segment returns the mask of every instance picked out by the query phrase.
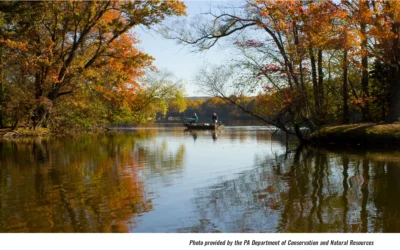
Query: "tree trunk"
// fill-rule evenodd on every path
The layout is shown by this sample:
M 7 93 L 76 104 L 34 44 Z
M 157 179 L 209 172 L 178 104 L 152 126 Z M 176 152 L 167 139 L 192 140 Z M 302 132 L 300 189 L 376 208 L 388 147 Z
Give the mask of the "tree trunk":
M 344 48 L 343 61 L 343 122 L 344 124 L 348 124 L 350 121 L 349 109 L 348 102 L 348 66 L 347 57 L 348 51 L 347 53 L 347 48 Z
M 3 66 L 2 55 L 3 51 L 1 46 L 0 48 L 0 128 L 3 128 L 4 124 L 4 119 L 3 117 L 5 108 L 4 105 L 4 93 L 3 76 Z
M 291 77 L 289 71 L 288 66 L 289 65 L 285 64 L 285 71 L 287 74 L 288 79 L 288 83 L 290 87 L 291 90 L 293 90 L 292 78 Z
M 361 83 L 362 87 L 362 95 L 364 105 L 362 107 L 362 121 L 366 122 L 370 121 L 369 108 L 369 100 L 368 79 L 368 56 L 367 45 L 366 30 L 366 26 L 365 22 L 361 22 L 361 28 L 360 30 L 362 34 L 363 39 L 362 37 L 361 49 L 362 57 L 361 61 L 362 65 L 362 79 Z
M 382 105 L 381 106 L 381 120 L 384 121 L 386 120 L 386 105 L 384 104 Z
M 322 51 L 321 49 L 318 49 L 318 65 L 317 63 L 318 69 L 318 95 L 320 107 L 319 106 L 319 111 L 318 113 L 320 114 L 321 122 L 324 123 L 325 118 L 326 114 L 324 98 L 324 94 L 323 77 L 323 71 L 322 62 L 323 58 Z
M 313 50 L 310 44 L 309 49 L 309 53 L 312 71 L 312 81 L 314 97 L 314 108 L 317 119 L 315 120 L 319 120 L 319 119 L 318 115 L 320 106 L 319 99 L 318 88 L 317 75 L 317 71 L 316 62 Z
M 0 128 L 3 128 L 4 124 L 3 116 L 4 112 L 4 100 L 3 102 L 4 94 L 3 88 L 2 71 L 2 65 L 0 65 L 0 96 Z
M 299 65 L 300 83 L 301 90 L 305 92 L 303 93 L 306 93 L 306 88 L 304 82 L 303 67 L 302 60 L 303 62 L 302 55 L 302 50 L 299 49 L 299 31 L 296 22 L 293 22 L 293 30 L 295 46 L 297 47 L 297 53 L 299 57 L 298 61 Z M 298 87 L 300 86 L 295 86 Z
M 295 123 L 294 122 L 294 127 L 295 133 L 300 142 L 301 145 L 303 145 L 307 143 L 307 140 L 305 139 L 303 134 L 301 130 L 299 125 Z
M 19 122 L 19 121 L 18 117 L 14 117 L 14 118 L 11 128 L 13 129 L 11 130 L 16 130 L 18 126 Z

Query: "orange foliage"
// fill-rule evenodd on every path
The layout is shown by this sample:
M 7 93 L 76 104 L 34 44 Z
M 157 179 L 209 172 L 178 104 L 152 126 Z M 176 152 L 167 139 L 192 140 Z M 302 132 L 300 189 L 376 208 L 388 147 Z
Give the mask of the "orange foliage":
M 111 102 L 115 105 L 120 105 L 133 99 L 141 89 L 137 79 L 144 74 L 146 69 L 154 69 L 151 65 L 153 58 L 137 48 L 139 41 L 131 29 L 139 25 L 150 26 L 160 22 L 168 16 L 185 14 L 185 5 L 179 1 L 53 1 L 31 2 L 27 1 L 17 5 L 6 1 L 0 3 L 3 26 L 1 30 L 1 36 L 0 45 L 4 48 L 2 57 L 8 60 L 6 64 L 13 70 L 12 75 L 21 76 L 31 94 L 30 99 L 37 100 L 45 97 L 53 102 L 63 95 L 63 101 L 68 96 L 75 95 L 71 98 L 82 101 L 89 91 L 93 96 L 100 97 L 107 102 Z M 33 111 L 32 123 L 39 124 L 47 117 L 50 112 L 40 107 Z

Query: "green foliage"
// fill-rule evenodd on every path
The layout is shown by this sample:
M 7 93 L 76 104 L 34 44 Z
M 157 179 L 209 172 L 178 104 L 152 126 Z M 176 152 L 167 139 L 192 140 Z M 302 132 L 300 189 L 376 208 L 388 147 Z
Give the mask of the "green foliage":
M 105 100 L 103 95 L 99 95 L 91 92 L 85 88 L 80 90 L 79 95 L 75 95 L 74 98 L 70 98 L 60 99 L 52 114 L 47 123 L 51 129 L 60 133 L 67 133 L 83 131 L 95 131 L 111 125 L 122 124 L 143 124 L 155 122 L 157 116 L 164 116 L 168 109 L 184 110 L 186 106 L 186 100 L 184 97 L 184 90 L 182 86 L 174 81 L 169 74 L 157 72 L 149 72 L 141 79 L 141 90 L 133 98 L 118 102 L 119 106 L 112 100 Z
M 107 106 L 97 98 L 92 97 L 88 95 L 84 97 L 91 101 L 86 101 L 74 100 L 68 99 L 61 102 L 57 105 L 56 110 L 51 116 L 47 123 L 49 128 L 53 131 L 63 134 L 64 133 L 73 133 L 85 131 L 101 129 L 108 125 L 110 123 L 107 119 Z
M 184 95 L 185 91 L 183 86 L 179 80 L 175 80 L 172 74 L 168 72 L 150 72 L 143 77 L 141 82 L 142 90 L 137 96 L 135 100 L 132 103 L 135 108 L 134 121 L 137 123 L 145 123 L 154 122 L 157 117 L 165 117 L 168 111 L 173 112 L 182 112 L 186 109 L 187 105 Z

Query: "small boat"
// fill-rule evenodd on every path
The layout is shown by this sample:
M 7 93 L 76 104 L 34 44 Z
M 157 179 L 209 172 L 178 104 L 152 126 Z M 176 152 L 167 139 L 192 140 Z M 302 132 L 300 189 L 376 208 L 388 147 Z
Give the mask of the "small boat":
M 207 130 L 219 130 L 223 128 L 224 126 L 224 125 L 220 123 L 216 124 L 210 123 L 184 123 L 184 126 L 188 128 L 189 129 Z

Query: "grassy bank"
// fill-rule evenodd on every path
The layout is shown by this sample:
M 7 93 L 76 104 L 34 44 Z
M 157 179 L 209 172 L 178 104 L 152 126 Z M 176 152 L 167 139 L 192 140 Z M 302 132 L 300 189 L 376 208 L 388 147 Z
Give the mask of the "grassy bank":
M 331 126 L 325 127 L 316 132 L 312 133 L 310 136 L 310 141 L 317 144 L 352 144 L 359 145 L 357 144 L 371 145 L 375 144 L 388 146 L 396 144 L 400 144 L 400 124 L 367 124 L 355 124 L 347 125 Z
M 3 129 L 0 129 L 0 137 L 1 137 L 5 134 L 12 131 L 11 129 L 7 128 Z
M 17 130 L 5 129 L 1 129 L 0 132 L 0 137 L 9 139 L 18 138 L 34 137 L 45 136 L 49 136 L 51 133 L 49 129 L 45 128 L 39 128 L 35 130 L 23 128 L 18 128 Z

